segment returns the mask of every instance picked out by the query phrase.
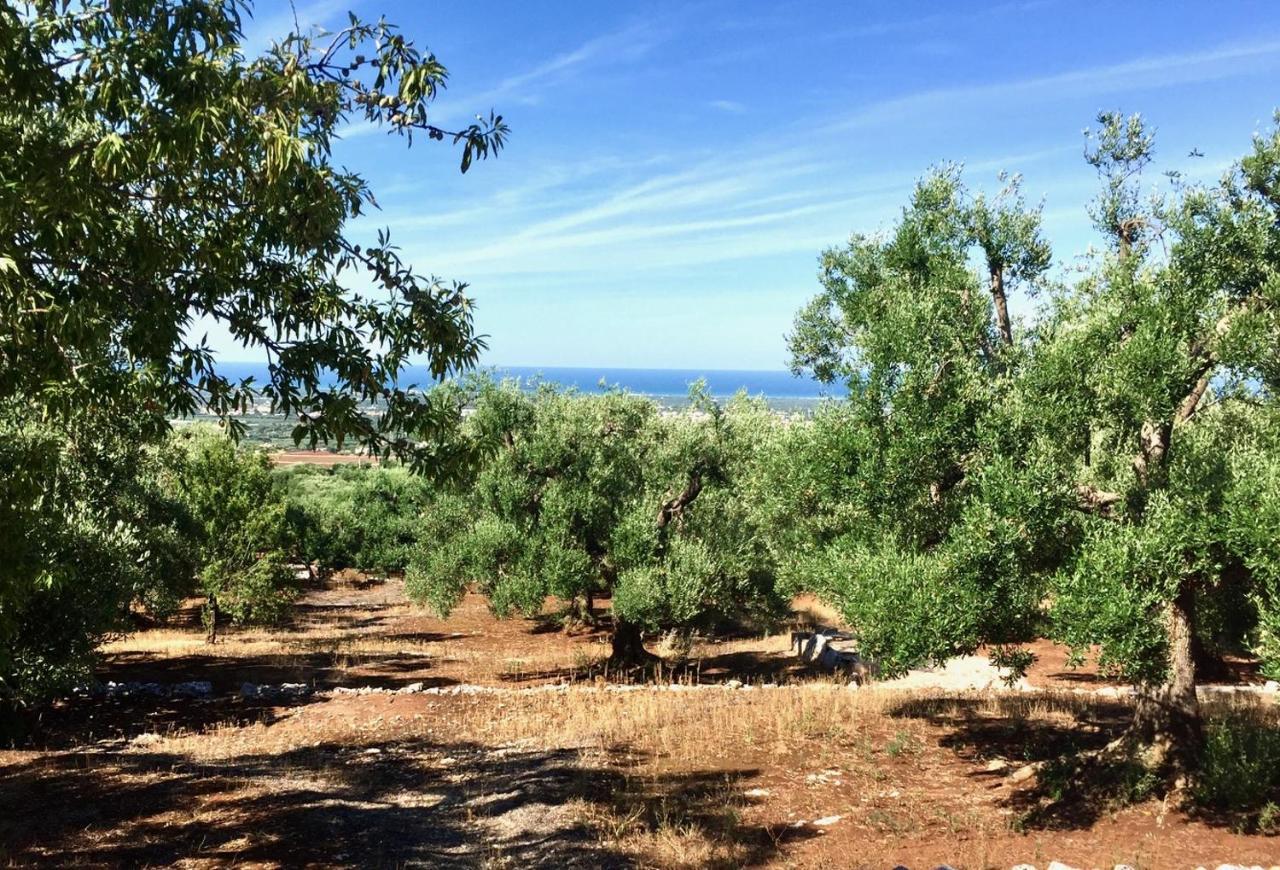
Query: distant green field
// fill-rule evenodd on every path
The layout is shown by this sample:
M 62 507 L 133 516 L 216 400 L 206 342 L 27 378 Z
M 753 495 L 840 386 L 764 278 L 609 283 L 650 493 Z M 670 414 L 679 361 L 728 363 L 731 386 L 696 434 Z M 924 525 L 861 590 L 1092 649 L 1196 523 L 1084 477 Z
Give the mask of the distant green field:
M 280 449 L 295 447 L 292 437 L 294 421 L 286 416 L 260 413 L 242 415 L 239 419 L 246 423 L 246 433 L 242 443 Z M 769 407 L 780 414 L 805 416 L 813 413 L 822 400 L 817 398 L 765 397 Z M 656 404 L 665 409 L 678 410 L 688 406 L 689 400 L 686 395 L 650 396 Z M 218 425 L 218 417 L 202 414 L 174 422 L 180 425 L 200 422 Z M 301 447 L 310 447 L 305 443 Z

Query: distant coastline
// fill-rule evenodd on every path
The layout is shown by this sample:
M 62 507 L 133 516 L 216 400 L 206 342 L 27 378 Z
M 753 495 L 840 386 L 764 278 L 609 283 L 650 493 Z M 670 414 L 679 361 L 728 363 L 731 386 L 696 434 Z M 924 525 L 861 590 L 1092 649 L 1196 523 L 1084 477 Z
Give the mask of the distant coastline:
M 541 381 L 578 389 L 583 392 L 598 392 L 604 387 L 618 386 L 635 393 L 677 403 L 686 399 L 691 383 L 704 378 L 711 394 L 717 397 L 729 397 L 740 391 L 771 400 L 806 400 L 813 402 L 825 397 L 842 395 L 843 391 L 837 386 L 824 385 L 808 377 L 797 377 L 784 370 L 738 370 L 595 367 L 531 366 L 480 366 L 477 371 L 490 373 L 499 378 L 517 378 L 526 383 Z M 227 376 L 238 379 L 252 376 L 259 384 L 267 380 L 267 367 L 264 362 L 221 362 L 219 368 Z M 429 385 L 433 380 L 425 366 L 409 366 L 401 380 L 405 384 Z

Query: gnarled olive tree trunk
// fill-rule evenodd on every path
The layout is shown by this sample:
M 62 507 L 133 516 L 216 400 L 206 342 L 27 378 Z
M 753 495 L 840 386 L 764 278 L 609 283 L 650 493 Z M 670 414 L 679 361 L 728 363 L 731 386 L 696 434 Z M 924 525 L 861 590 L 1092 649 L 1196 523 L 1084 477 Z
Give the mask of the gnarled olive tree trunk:
M 1127 736 L 1142 757 L 1145 765 L 1176 779 L 1194 771 L 1199 761 L 1203 743 L 1203 732 L 1200 707 L 1197 696 L 1194 648 L 1195 620 L 1195 589 L 1191 580 L 1184 580 L 1174 598 L 1166 604 L 1164 614 L 1168 648 L 1168 671 L 1163 684 L 1139 687 L 1133 723 Z
M 611 640 L 611 652 L 610 659 L 613 663 L 623 665 L 645 665 L 656 661 L 657 657 L 644 647 L 641 626 L 615 616 Z

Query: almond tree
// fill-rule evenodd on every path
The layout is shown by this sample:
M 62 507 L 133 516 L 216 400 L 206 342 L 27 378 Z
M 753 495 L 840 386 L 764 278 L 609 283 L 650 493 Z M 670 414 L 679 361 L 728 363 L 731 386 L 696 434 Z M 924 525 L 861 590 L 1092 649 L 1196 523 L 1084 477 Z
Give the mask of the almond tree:
M 7 192 L 0 205 L 0 397 L 15 396 L 71 424 L 92 409 L 155 407 L 172 416 L 204 410 L 227 417 L 265 396 L 275 411 L 297 419 L 297 440 L 356 440 L 372 451 L 422 459 L 414 444 L 440 420 L 430 404 L 398 381 L 410 357 L 425 357 L 433 376 L 473 363 L 480 351 L 463 286 L 424 277 L 401 260 L 385 231 L 369 246 L 351 240 L 347 225 L 375 203 L 362 176 L 332 162 L 331 146 L 346 124 L 375 124 L 404 139 L 448 140 L 461 148 L 461 169 L 501 149 L 507 132 L 500 117 L 450 131 L 430 121 L 429 106 L 447 80 L 447 68 L 384 21 L 369 24 L 354 17 L 335 34 L 292 34 L 257 58 L 243 54 L 240 0 L 135 0 L 131 2 L 33 0 L 0 8 L 0 174 Z M 263 385 L 227 378 L 197 328 L 202 320 L 222 325 L 240 344 L 266 352 L 270 375 Z M 386 413 L 371 418 L 361 405 L 379 401 Z
M 8 557 L 0 565 L 0 701 L 43 693 L 83 676 L 88 653 L 140 588 L 140 573 L 163 580 L 148 539 L 158 524 L 143 502 L 122 497 L 147 483 L 137 478 L 141 443 L 162 441 L 172 418 L 203 409 L 222 417 L 233 434 L 240 429 L 234 415 L 261 397 L 295 421 L 298 441 L 355 440 L 374 453 L 398 455 L 419 466 L 433 458 L 423 438 L 451 421 L 451 414 L 399 381 L 405 363 L 424 358 L 434 376 L 473 363 L 480 349 L 463 285 L 428 278 L 401 260 L 385 231 L 369 246 L 354 241 L 348 224 L 375 204 L 364 178 L 332 161 L 332 142 L 347 125 L 373 124 L 404 140 L 444 140 L 458 149 L 462 171 L 502 148 L 508 130 L 497 115 L 459 129 L 444 129 L 429 118 L 430 105 L 447 81 L 447 68 L 388 23 L 351 19 L 334 34 L 291 34 L 260 56 L 246 56 L 240 22 L 249 7 L 239 0 L 21 0 L 0 5 L 0 438 L 6 444 L 0 487 L 0 543 Z M 262 384 L 228 378 L 201 334 L 209 321 L 269 359 L 269 378 Z M 365 414 L 367 402 L 378 402 L 385 414 Z

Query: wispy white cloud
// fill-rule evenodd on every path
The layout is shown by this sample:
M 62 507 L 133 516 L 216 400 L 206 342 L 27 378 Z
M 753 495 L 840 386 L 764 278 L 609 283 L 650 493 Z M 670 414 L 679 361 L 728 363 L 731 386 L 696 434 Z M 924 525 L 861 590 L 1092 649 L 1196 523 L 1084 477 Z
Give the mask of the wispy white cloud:
M 446 273 L 469 276 L 583 276 L 632 271 L 651 273 L 794 252 L 814 252 L 843 238 L 850 228 L 874 229 L 892 218 L 924 165 L 871 172 L 850 163 L 848 129 L 892 129 L 924 113 L 937 113 L 940 106 L 1013 105 L 1142 87 L 1163 87 L 1226 76 L 1280 60 L 1280 41 L 1221 46 L 1197 52 L 1161 55 L 1025 79 L 930 90 L 871 104 L 824 128 L 802 120 L 761 134 L 723 153 L 676 154 L 680 169 L 652 168 L 591 176 L 549 176 L 525 188 L 504 191 L 505 202 L 469 203 L 461 210 L 394 222 L 405 229 L 420 227 L 442 234 L 422 248 L 409 241 L 408 252 Z M 969 176 L 981 184 L 983 174 L 1061 158 L 1081 146 L 1071 143 L 968 162 Z M 507 81 L 511 88 L 589 61 L 602 48 L 576 51 Z M 492 223 L 494 213 L 503 215 L 500 232 L 464 232 L 457 229 Z
M 927 90 L 869 104 L 835 124 L 836 129 L 874 126 L 898 122 L 932 112 L 941 107 L 969 106 L 973 104 L 996 105 L 1003 101 L 1046 94 L 1058 99 L 1173 86 L 1215 80 L 1280 64 L 1280 39 L 1252 43 L 1221 46 L 1203 51 L 1157 55 L 1113 64 L 1090 67 L 1022 79 Z
M 665 38 L 665 32 L 650 22 L 641 22 L 588 40 L 570 50 L 557 54 L 526 70 L 506 77 L 488 89 L 441 100 L 433 113 L 435 120 L 444 121 L 487 108 L 497 103 L 534 105 L 542 100 L 546 91 L 573 80 L 585 71 L 604 65 L 623 64 L 639 60 Z
M 893 131 L 924 112 L 937 113 L 940 106 L 1017 105 L 1139 86 L 1164 86 L 1221 76 L 1280 59 L 1280 42 L 1262 42 L 1144 58 L 1026 79 L 931 90 L 870 104 L 827 127 L 802 119 L 765 131 L 718 153 L 699 143 L 646 165 L 637 159 L 603 158 L 540 168 L 538 176 L 456 209 L 433 213 L 383 215 L 378 219 L 397 228 L 409 258 L 442 273 L 515 290 L 558 280 L 587 284 L 603 275 L 676 275 L 734 261 L 750 262 L 780 255 L 812 254 L 845 238 L 850 229 L 873 230 L 890 222 L 925 165 L 869 170 L 856 164 L 858 150 L 850 150 L 849 128 Z M 1026 169 L 1042 161 L 1056 164 L 1081 144 L 1065 144 L 967 161 L 967 175 L 979 186 L 999 169 Z M 547 81 L 601 59 L 607 52 L 595 41 L 503 82 L 501 87 L 515 89 Z M 1063 184 L 1089 184 L 1088 175 L 1057 178 L 1054 170 L 1042 179 L 1055 191 Z M 1071 200 L 1088 198 L 1082 190 L 1071 189 Z M 1058 212 L 1049 211 L 1045 220 L 1058 221 Z
M 677 171 L 660 172 L 623 185 L 598 178 L 566 195 L 560 207 L 540 214 L 541 199 L 506 213 L 506 225 L 516 228 L 473 244 L 435 244 L 432 249 L 409 249 L 412 256 L 447 274 L 464 274 L 475 280 L 518 275 L 523 285 L 539 276 L 581 276 L 624 273 L 655 274 L 725 262 L 801 252 L 812 254 L 843 239 L 851 227 L 884 224 L 898 208 L 917 175 L 913 171 L 841 173 L 841 162 L 813 146 L 765 147 L 753 142 L 733 153 L 706 158 Z M 399 228 L 417 227 L 425 221 L 442 230 L 471 223 L 502 210 L 484 202 L 453 213 L 394 221 Z M 1064 153 L 1061 147 L 977 162 L 969 168 L 976 173 L 1021 166 Z
M 717 99 L 708 103 L 710 108 L 723 112 L 731 114 L 741 114 L 747 112 L 746 105 L 736 101 L 723 99 Z

